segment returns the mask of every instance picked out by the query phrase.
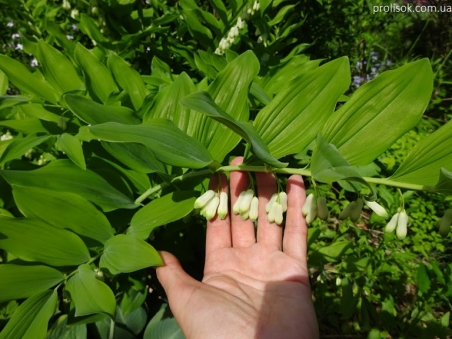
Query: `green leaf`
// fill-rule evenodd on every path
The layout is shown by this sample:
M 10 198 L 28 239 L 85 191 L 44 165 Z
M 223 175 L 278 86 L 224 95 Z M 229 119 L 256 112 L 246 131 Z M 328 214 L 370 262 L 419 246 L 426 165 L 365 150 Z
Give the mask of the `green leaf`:
M 256 76 L 259 70 L 259 62 L 255 55 L 251 51 L 247 51 L 233 60 L 220 72 L 216 78 L 208 88 L 207 91 L 221 109 L 226 112 L 234 119 L 240 121 L 249 121 L 248 92 L 251 83 Z M 240 141 L 240 137 L 227 127 L 220 123 L 213 120 L 206 115 L 195 114 L 192 119 L 190 115 L 190 122 L 195 130 L 194 132 L 187 132 L 204 145 L 215 160 L 222 162 L 224 158 Z
M 37 104 L 31 103 L 29 104 L 24 104 L 17 107 L 15 109 L 19 111 L 30 118 L 36 118 L 41 120 L 55 122 L 57 123 L 60 117 L 60 116 L 47 110 L 40 104 Z
M 322 133 L 326 140 L 336 146 L 347 161 L 353 165 L 365 165 L 371 162 L 388 148 L 399 138 L 417 124 L 429 102 L 433 87 L 433 74 L 428 59 L 423 59 L 405 65 L 395 70 L 385 72 L 356 90 L 348 101 L 332 115 L 325 124 Z
M 75 59 L 84 71 L 87 83 L 87 87 L 91 90 L 90 93 L 93 94 L 93 97 L 98 98 L 101 102 L 106 103 L 111 93 L 119 90 L 118 89 L 109 69 L 99 61 L 92 51 L 88 50 L 79 43 L 77 43 L 74 53 Z
M 11 300 L 20 299 L 24 299 L 46 290 L 54 286 L 63 281 L 64 277 L 63 273 L 51 267 L 41 265 L 31 266 L 26 266 L 11 264 L 0 265 L 0 275 L 2 278 L 0 281 L 0 303 Z
M 61 315 L 48 333 L 46 339 L 87 339 L 87 329 L 85 324 L 81 325 L 73 325 L 67 326 L 68 315 L 66 314 Z
M 452 172 L 452 121 L 450 121 L 436 131 L 420 141 L 415 146 L 410 152 L 407 157 L 391 178 L 396 180 L 416 184 L 427 185 L 434 186 L 440 178 L 440 167 Z
M 28 218 L 19 219 L 4 217 L 0 217 L 0 247 L 13 254 L 19 258 L 26 261 L 39 262 L 54 266 L 65 266 L 78 265 L 88 261 L 90 257 L 87 247 L 79 237 L 73 233 L 50 225 L 38 219 Z
M 59 97 L 53 87 L 46 81 L 33 75 L 23 64 L 11 58 L 4 55 L 0 55 L 0 69 L 6 74 L 9 79 L 17 88 L 23 92 L 37 95 L 54 104 L 57 104 Z
M 22 187 L 13 185 L 13 194 L 15 202 L 21 213 L 28 217 L 38 218 L 57 228 L 69 229 L 80 235 L 97 240 L 104 244 L 109 238 L 113 237 L 115 232 L 105 215 L 96 209 L 90 202 L 78 195 L 72 193 L 60 192 L 42 188 L 34 187 Z
M 148 267 L 155 266 L 159 266 L 163 264 L 160 256 L 156 250 L 151 245 L 135 236 L 120 234 L 110 239 L 106 242 L 103 254 L 100 261 L 100 267 L 108 270 L 112 274 L 133 272 Z
M 189 214 L 193 209 L 194 203 L 200 192 L 192 191 L 176 191 L 154 200 L 138 211 L 133 217 L 127 233 L 134 235 L 142 239 L 146 239 L 155 228 L 173 222 L 182 218 Z
M 169 309 L 167 304 L 163 304 L 159 311 L 157 312 L 148 324 L 145 331 L 143 339 L 185 339 L 183 333 L 174 317 L 171 316 Z
M 166 173 L 166 169 L 164 165 L 156 159 L 154 153 L 148 148 L 140 144 L 128 143 L 101 142 L 101 143 L 105 150 L 118 160 L 131 169 L 139 173 L 152 173 L 156 172 L 161 173 Z
M 122 89 L 125 89 L 128 93 L 131 99 L 133 105 L 136 111 L 141 107 L 146 96 L 147 92 L 143 81 L 141 77 L 137 71 L 129 66 L 127 62 L 117 55 L 112 53 L 108 56 L 107 64 L 113 74 L 116 81 Z
M 185 106 L 203 113 L 226 126 L 250 143 L 255 155 L 264 162 L 270 165 L 279 168 L 284 167 L 288 164 L 281 163 L 271 156 L 266 145 L 259 136 L 252 125 L 246 122 L 238 121 L 234 120 L 230 115 L 225 112 L 215 103 L 207 92 L 196 92 L 186 97 L 181 101 Z
M 174 82 L 164 88 L 156 95 L 153 106 L 146 119 L 146 120 L 158 118 L 165 118 L 173 121 L 177 127 L 191 136 L 196 136 L 196 130 L 200 128 L 193 123 L 193 117 L 200 113 L 192 112 L 181 104 L 180 100 L 186 96 L 196 91 L 196 88 L 191 79 L 186 73 L 183 73 L 178 76 Z
M 76 166 L 69 160 L 56 160 L 43 167 L 30 171 L 2 170 L 0 173 L 10 185 L 45 188 L 56 191 L 73 193 L 79 195 L 101 207 L 105 211 L 109 211 L 120 208 L 137 208 L 131 199 L 111 186 L 107 181 L 97 174 L 89 170 L 83 170 Z
M 75 316 L 83 316 L 98 313 L 105 313 L 113 317 L 114 317 L 116 306 L 116 299 L 111 289 L 107 285 L 96 278 L 96 274 L 89 265 L 83 264 L 78 267 L 77 273 L 68 280 L 65 289 L 70 292 L 71 298 L 75 304 Z
M 279 10 L 279 11 L 273 19 L 267 23 L 269 26 L 273 26 L 281 22 L 284 18 L 287 13 L 292 11 L 292 9 L 297 5 L 295 4 L 291 5 L 289 5 L 285 6 Z
M 3 95 L 7 93 L 7 88 L 8 90 L 9 83 L 8 79 L 6 75 L 3 71 L 0 70 L 0 95 Z
M 341 257 L 344 252 L 352 245 L 352 241 L 337 241 L 330 245 L 320 248 L 317 252 L 321 254 L 327 261 L 332 262 L 338 261 Z
M 433 189 L 433 191 L 445 194 L 452 195 L 452 173 L 451 171 L 447 171 L 445 168 L 441 168 L 440 172 L 440 177 L 438 182 Z
M 202 168 L 208 165 L 212 162 L 212 158 L 205 148 L 196 140 L 190 137 L 177 128 L 171 121 L 164 119 L 153 119 L 146 123 L 139 125 L 127 125 L 116 123 L 108 123 L 92 126 L 88 128 L 90 133 L 96 138 L 107 141 L 114 142 L 134 142 L 143 144 L 152 150 L 158 160 L 174 166 L 193 168 Z
M 58 139 L 58 148 L 67 155 L 72 162 L 82 169 L 86 171 L 86 165 L 82 147 L 80 140 L 73 136 L 67 133 L 63 133 Z
M 65 94 L 64 99 L 68 107 L 78 118 L 87 123 L 94 125 L 109 122 L 116 122 L 126 124 L 139 124 L 141 121 L 132 110 L 126 107 L 118 106 L 109 106 L 100 104 L 81 96 L 73 94 Z
M 29 135 L 21 140 L 17 138 L 10 144 L 8 146 L 3 153 L 0 158 L 0 165 L 1 165 L 9 161 L 14 159 L 21 158 L 27 151 L 36 146 L 48 140 L 52 136 L 40 136 L 40 137 L 33 135 Z
M 49 134 L 49 133 L 54 134 L 60 134 L 61 130 L 56 123 L 44 121 L 34 118 L 29 119 L 9 120 L 0 121 L 0 126 L 3 126 L 11 128 L 19 132 L 26 134 L 44 133 Z
M 0 339 L 18 339 L 29 338 L 44 339 L 46 336 L 48 322 L 54 313 L 57 305 L 58 294 L 56 290 L 48 290 L 33 296 L 20 305 L 4 328 L 0 334 Z
M 264 142 L 268 145 L 270 152 L 276 159 L 286 155 L 300 152 L 314 139 L 334 110 L 338 99 L 349 86 L 350 82 L 349 59 L 344 57 L 332 61 L 316 69 L 310 71 L 292 80 L 280 90 L 273 100 L 259 112 L 254 122 L 254 126 Z
M 80 20 L 78 24 L 77 25 L 83 33 L 87 35 L 93 40 L 99 43 L 105 43 L 110 41 L 100 32 L 100 31 L 95 20 L 87 14 L 81 12 L 80 16 Z
M 417 274 L 417 280 L 419 291 L 423 293 L 427 293 L 430 288 L 431 284 L 431 281 L 428 274 L 427 269 L 425 265 L 421 263 L 418 267 Z
M 80 79 L 73 65 L 63 54 L 53 47 L 48 44 L 43 40 L 39 40 L 38 45 L 38 52 L 36 56 L 43 69 L 44 76 L 55 89 L 60 97 L 63 93 L 76 90 L 84 90 L 84 84 Z
M 335 146 L 327 143 L 323 138 L 320 132 L 317 137 L 311 160 L 311 170 L 313 177 L 316 181 L 330 183 L 341 180 L 354 181 L 365 185 L 370 188 L 372 195 L 366 199 L 373 201 L 376 199 L 376 192 L 375 188 L 367 183 L 361 176 L 355 167 L 352 167 L 341 155 Z

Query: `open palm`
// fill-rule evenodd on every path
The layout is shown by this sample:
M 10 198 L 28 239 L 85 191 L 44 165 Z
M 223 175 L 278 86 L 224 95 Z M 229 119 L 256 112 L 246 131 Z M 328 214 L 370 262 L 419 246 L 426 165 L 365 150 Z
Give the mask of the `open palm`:
M 197 281 L 184 272 L 176 258 L 167 252 L 162 253 L 165 265 L 157 269 L 158 277 L 167 293 L 171 309 L 186 337 L 199 339 L 206 338 L 318 338 L 318 328 L 311 298 L 306 261 L 306 224 L 300 212 L 305 199 L 305 192 L 302 179 L 298 176 L 290 177 L 287 184 L 288 206 L 284 235 L 281 227 L 268 222 L 264 206 L 276 190 L 276 181 L 270 173 L 257 173 L 257 181 L 259 200 L 259 214 L 257 236 L 252 221 L 243 221 L 239 215 L 228 215 L 225 221 L 215 218 L 207 224 L 206 258 L 203 282 Z M 230 177 L 231 203 L 234 204 L 240 192 L 248 188 L 249 183 L 247 174 L 239 172 L 232 172 Z M 222 177 L 221 189 L 228 191 L 226 178 Z M 215 176 L 211 182 L 211 189 L 218 187 L 218 180 Z M 237 158 L 231 164 L 240 164 L 243 159 Z

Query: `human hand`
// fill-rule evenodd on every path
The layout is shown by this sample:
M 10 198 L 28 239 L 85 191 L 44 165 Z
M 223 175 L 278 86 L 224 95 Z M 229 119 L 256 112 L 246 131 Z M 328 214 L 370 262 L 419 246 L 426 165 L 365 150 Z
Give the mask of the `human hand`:
M 195 280 L 184 271 L 175 257 L 167 252 L 161 252 L 165 265 L 157 269 L 157 276 L 166 291 L 171 309 L 183 332 L 187 339 L 220 338 L 319 338 L 318 327 L 311 297 L 306 258 L 307 244 L 307 225 L 300 212 L 306 197 L 302 177 L 294 175 L 290 177 L 287 184 L 288 204 L 284 234 L 282 228 L 274 223 L 268 223 L 265 205 L 277 190 L 275 178 L 269 173 L 256 173 L 259 202 L 259 212 L 257 236 L 253 224 L 250 220 L 243 221 L 240 215 L 229 213 L 224 221 L 216 217 L 207 223 L 205 268 L 202 282 Z M 241 172 L 230 172 L 231 207 L 240 193 L 248 188 L 249 182 L 248 174 Z M 227 178 L 222 174 L 221 188 L 228 192 Z M 216 189 L 218 185 L 218 176 L 211 179 L 210 189 Z M 238 165 L 242 162 L 242 158 L 235 158 L 231 164 Z

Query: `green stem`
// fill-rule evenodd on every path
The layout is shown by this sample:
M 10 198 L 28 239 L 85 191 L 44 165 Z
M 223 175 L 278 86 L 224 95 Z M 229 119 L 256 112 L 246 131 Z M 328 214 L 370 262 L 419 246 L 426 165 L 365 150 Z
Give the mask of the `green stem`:
M 259 172 L 269 172 L 284 174 L 296 174 L 304 176 L 311 177 L 312 175 L 311 171 L 307 169 L 289 168 L 272 168 L 270 172 L 266 167 L 260 166 L 236 165 L 238 166 L 223 166 L 218 168 L 216 172 L 229 172 L 236 171 Z M 190 178 L 193 178 L 215 172 L 215 171 L 208 169 L 192 172 L 173 178 L 170 182 L 163 183 L 152 187 L 135 200 L 135 204 L 139 205 L 143 201 L 148 197 L 172 184 L 184 181 Z M 413 190 L 431 190 L 430 186 L 419 185 L 401 182 L 385 178 L 362 177 L 363 179 L 369 183 L 378 184 Z
M 109 335 L 109 339 L 113 339 L 114 338 L 115 326 L 115 320 L 113 319 L 111 319 L 110 328 Z

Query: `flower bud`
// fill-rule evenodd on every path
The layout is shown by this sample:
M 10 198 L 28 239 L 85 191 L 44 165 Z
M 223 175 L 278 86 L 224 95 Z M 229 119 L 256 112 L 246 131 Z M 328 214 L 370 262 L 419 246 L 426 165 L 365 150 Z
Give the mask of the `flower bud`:
M 407 233 L 408 216 L 404 209 L 403 211 L 399 213 L 398 221 L 397 225 L 396 234 L 398 238 L 398 239 L 402 240 L 406 237 Z
M 437 225 L 439 229 L 438 230 L 439 234 L 443 237 L 446 237 L 449 233 L 451 228 L 452 218 L 452 209 L 448 209 L 450 210 L 447 210 L 442 218 L 438 221 Z
M 386 218 L 388 217 L 388 214 L 384 207 L 374 201 L 365 201 L 366 205 L 374 211 L 378 216 Z
M 302 214 L 306 217 L 311 210 L 311 206 L 313 202 L 315 197 L 313 193 L 312 193 L 307 196 L 305 203 L 302 208 Z
M 394 231 L 397 225 L 398 220 L 399 216 L 399 213 L 397 213 L 393 215 L 391 219 L 387 224 L 384 231 L 387 233 L 390 233 Z
M 363 206 L 363 200 L 360 198 L 358 198 L 355 202 L 355 204 L 353 208 L 350 213 L 350 219 L 352 222 L 356 222 L 359 218 L 360 217 Z
M 219 200 L 218 215 L 221 220 L 225 219 L 228 212 L 228 196 L 226 192 L 222 191 L 220 194 Z
M 210 220 L 214 218 L 216 214 L 217 210 L 220 200 L 218 196 L 216 194 L 207 204 L 202 210 L 201 213 L 207 220 Z
M 241 200 L 240 205 L 240 213 L 244 213 L 249 211 L 251 204 L 251 202 L 254 196 L 254 192 L 252 189 L 248 189 Z
M 274 221 L 277 225 L 281 225 L 283 221 L 283 208 L 281 204 L 277 202 L 275 202 L 272 208 L 275 210 L 274 215 L 275 216 Z
M 275 201 L 272 205 L 271 209 L 270 210 L 268 213 L 267 218 L 270 223 L 276 222 L 275 221 L 276 214 L 276 210 L 275 206 L 280 204 Z
M 276 200 L 278 196 L 278 194 L 276 193 L 274 194 L 273 194 L 271 198 L 267 203 L 265 209 L 267 214 L 268 213 L 269 213 L 273 204 Z
M 317 200 L 317 213 L 318 217 L 322 220 L 326 220 L 327 219 L 329 214 L 326 202 L 326 198 L 324 197 L 319 197 Z
M 57 125 L 64 131 L 65 131 L 67 127 L 67 123 L 65 118 L 62 116 L 61 115 L 58 119 L 58 121 Z
M 313 199 L 311 204 L 309 212 L 306 217 L 306 222 L 309 224 L 313 222 L 317 216 L 318 210 L 318 208 L 317 203 L 315 199 Z
M 70 4 L 67 0 L 63 0 L 62 7 L 63 9 L 67 10 L 71 9 L 71 5 Z
M 244 28 L 244 24 L 243 20 L 239 17 L 237 21 L 236 27 L 239 29 L 243 29 Z
M 252 221 L 256 221 L 258 217 L 258 209 L 259 201 L 257 197 L 253 197 L 253 200 L 252 198 L 249 214 L 249 219 Z
M 285 212 L 287 211 L 287 194 L 284 192 L 280 192 L 279 195 L 279 202 L 281 205 L 284 213 Z
M 240 193 L 239 196 L 234 204 L 233 209 L 233 213 L 235 214 L 239 214 L 240 212 L 240 205 L 243 198 L 246 192 L 247 191 L 244 191 Z
M 207 203 L 213 199 L 216 194 L 217 193 L 212 190 L 209 190 L 204 193 L 204 194 L 197 198 L 197 199 L 194 204 L 194 208 L 197 209 L 202 208 L 207 205 Z
M 344 220 L 350 217 L 351 212 L 355 207 L 356 203 L 355 201 L 351 201 L 342 211 L 339 215 L 339 217 L 338 217 L 340 220 Z

